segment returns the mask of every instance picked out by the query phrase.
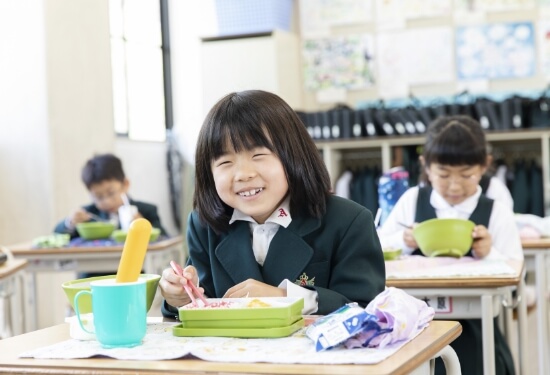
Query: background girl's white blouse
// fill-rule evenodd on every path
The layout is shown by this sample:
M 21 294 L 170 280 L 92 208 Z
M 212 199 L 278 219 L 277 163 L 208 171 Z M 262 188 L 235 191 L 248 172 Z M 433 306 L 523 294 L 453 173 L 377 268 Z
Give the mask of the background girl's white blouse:
M 522 246 L 513 211 L 504 204 L 498 201 L 494 201 L 493 208 L 489 222 L 488 230 L 492 237 L 493 245 L 487 259 L 508 259 L 523 260 Z M 380 239 L 383 248 L 402 248 L 404 254 L 410 254 L 414 249 L 407 247 L 403 240 L 403 233 L 405 226 L 412 226 L 414 223 L 419 187 L 412 187 L 405 192 L 392 211 L 378 232 Z M 481 192 L 481 187 L 478 187 L 477 192 L 458 205 L 452 206 L 445 201 L 443 197 L 433 189 L 430 198 L 430 203 L 435 209 L 437 218 L 457 218 L 468 219 L 476 206 Z

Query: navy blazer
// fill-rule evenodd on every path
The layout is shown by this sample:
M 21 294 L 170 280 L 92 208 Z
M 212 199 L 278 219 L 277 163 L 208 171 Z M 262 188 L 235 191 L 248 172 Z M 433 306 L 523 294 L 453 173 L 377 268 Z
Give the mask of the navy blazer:
M 310 284 L 303 286 L 318 292 L 318 314 L 327 314 L 352 301 L 365 306 L 385 288 L 385 266 L 380 243 L 375 229 L 371 211 L 352 201 L 332 195 L 327 202 L 327 211 L 321 219 L 292 215 L 292 223 L 286 228 L 280 226 L 270 245 L 263 267 L 256 262 L 252 247 L 251 232 L 248 222 L 237 221 L 230 225 L 228 232 L 218 236 L 213 230 L 201 224 L 196 212 L 192 212 L 189 217 L 187 234 L 189 257 L 187 264 L 196 267 L 201 285 L 209 297 L 221 298 L 229 288 L 248 279 L 254 279 L 277 287 L 285 278 L 299 285 L 301 277 Z M 174 317 L 176 309 L 165 302 L 161 310 L 165 316 Z

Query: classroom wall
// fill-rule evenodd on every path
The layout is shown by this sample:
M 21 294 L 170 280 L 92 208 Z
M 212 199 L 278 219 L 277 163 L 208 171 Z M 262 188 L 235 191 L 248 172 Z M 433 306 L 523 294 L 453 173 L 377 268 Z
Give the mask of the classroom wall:
M 375 47 L 377 43 L 376 36 L 397 32 L 418 30 L 435 27 L 457 27 L 462 26 L 525 21 L 534 22 L 536 31 L 536 24 L 539 20 L 544 18 L 543 11 L 536 7 L 525 6 L 521 9 L 513 9 L 508 11 L 472 13 L 469 17 L 458 17 L 458 2 L 453 3 L 450 15 L 411 19 L 406 20 L 404 24 L 382 27 L 376 23 L 376 17 L 371 21 L 362 24 L 332 25 L 324 35 L 326 37 L 334 37 L 358 34 L 372 34 L 375 38 Z M 521 78 L 487 80 L 486 84 L 481 86 L 456 79 L 447 82 L 419 84 L 410 85 L 408 91 L 417 97 L 452 96 L 467 89 L 474 94 L 482 94 L 488 92 L 511 92 L 535 90 L 539 93 L 546 85 L 546 78 L 540 70 L 540 64 L 537 64 L 537 71 L 534 76 Z M 374 86 L 362 89 L 345 91 L 343 100 L 337 100 L 333 102 L 324 102 L 318 99 L 318 92 L 304 89 L 304 110 L 311 111 L 331 109 L 338 102 L 342 102 L 352 107 L 356 107 L 359 103 L 381 99 L 393 99 L 394 97 L 383 97 L 380 82 L 376 82 Z M 535 35 L 535 42 L 538 49 L 539 35 Z M 408 95 L 400 95 L 399 98 L 403 98 Z M 374 48 L 374 54 L 378 51 Z M 417 60 L 410 58 L 413 62 Z M 307 38 L 302 37 L 302 41 Z
M 24 240 L 26 231 L 38 233 L 50 219 L 51 200 L 47 199 L 51 195 L 52 187 L 50 173 L 51 166 L 50 155 L 48 111 L 45 44 L 44 33 L 43 3 L 39 0 L 29 0 L 18 2 L 0 2 L 0 210 L 2 214 L 0 221 L 0 243 L 4 244 Z M 16 14 L 24 14 L 25 18 L 17 17 Z
M 180 233 L 171 220 L 165 158 L 165 144 L 152 142 L 132 142 L 114 135 L 111 85 L 108 0 L 9 0 L 0 2 L 0 210 L 0 244 L 5 245 L 28 241 L 35 237 L 51 233 L 56 222 L 90 199 L 80 180 L 80 171 L 86 159 L 97 152 L 116 152 L 121 158 L 132 184 L 131 193 L 136 198 L 157 204 L 163 223 L 171 235 Z M 42 273 L 38 275 L 40 315 L 37 322 L 40 328 L 63 322 L 67 307 L 65 297 L 60 286 L 61 282 L 74 278 L 74 272 Z

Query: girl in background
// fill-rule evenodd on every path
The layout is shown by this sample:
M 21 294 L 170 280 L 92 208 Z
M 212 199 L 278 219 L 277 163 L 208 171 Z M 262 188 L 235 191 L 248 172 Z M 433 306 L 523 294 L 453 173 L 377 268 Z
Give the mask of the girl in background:
M 189 258 L 182 278 L 171 269 L 164 270 L 160 284 L 161 292 L 165 299 L 162 310 L 165 316 L 177 316 L 177 307 L 191 302 L 181 285 L 199 282 L 206 296 L 216 298 L 295 296 L 304 298 L 304 314 L 327 314 L 352 301 L 365 306 L 385 288 L 385 269 L 383 255 L 370 211 L 354 202 L 332 195 L 329 175 L 319 152 L 296 113 L 279 96 L 263 91 L 245 91 L 224 96 L 209 112 L 200 131 L 196 152 L 194 211 L 189 215 L 187 235 Z
M 420 254 L 412 229 L 416 224 L 433 218 L 455 218 L 468 219 L 476 223 L 472 235 L 474 239 L 472 248 L 467 255 L 476 258 L 523 260 L 523 252 L 519 235 L 512 210 L 503 203 L 483 196 L 479 182 L 486 169 L 487 154 L 485 137 L 479 122 L 467 116 L 448 116 L 436 119 L 428 128 L 421 161 L 430 185 L 422 187 L 412 187 L 403 194 L 380 229 L 379 234 L 383 247 L 403 248 L 403 254 Z M 451 345 L 457 353 L 464 374 L 482 374 L 483 370 L 481 323 L 479 319 L 461 320 L 464 332 Z M 495 357 L 497 374 L 510 375 L 515 373 L 513 361 L 510 351 L 497 325 L 495 323 Z M 436 373 L 444 373 L 444 366 L 437 366 Z

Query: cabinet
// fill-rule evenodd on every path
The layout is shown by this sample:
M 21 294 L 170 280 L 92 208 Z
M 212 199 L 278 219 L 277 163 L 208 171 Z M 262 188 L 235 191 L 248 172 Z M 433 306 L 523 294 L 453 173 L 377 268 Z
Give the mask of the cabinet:
M 201 47 L 202 61 L 203 102 L 205 113 L 222 97 L 231 92 L 253 89 L 258 89 L 272 92 L 280 96 L 293 108 L 302 108 L 302 98 L 299 39 L 296 34 L 279 30 L 272 32 L 241 36 L 207 38 L 203 38 Z
M 364 163 L 364 165 L 379 165 L 384 172 L 394 166 L 392 162 L 396 151 L 405 146 L 415 146 L 422 145 L 424 141 L 424 136 L 399 136 L 397 137 L 379 137 L 343 140 L 316 141 L 317 146 L 322 153 L 324 160 L 329 172 L 333 186 L 338 178 L 350 165 Z M 487 132 L 486 138 L 492 145 L 495 158 L 503 157 L 510 161 L 519 158 L 526 158 L 535 159 L 540 165 L 542 169 L 543 190 L 545 209 L 550 208 L 550 129 L 538 130 L 523 130 L 504 132 Z

